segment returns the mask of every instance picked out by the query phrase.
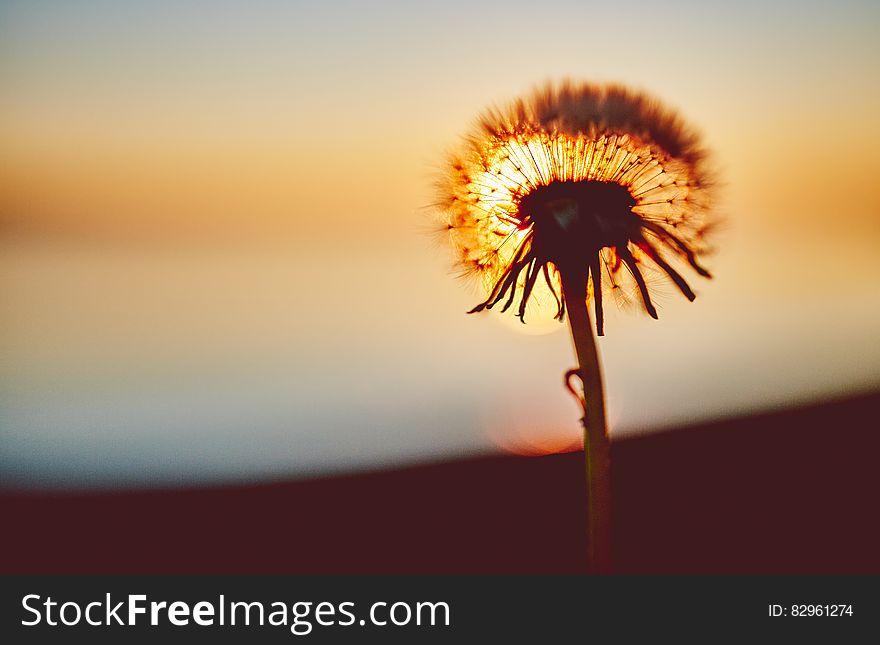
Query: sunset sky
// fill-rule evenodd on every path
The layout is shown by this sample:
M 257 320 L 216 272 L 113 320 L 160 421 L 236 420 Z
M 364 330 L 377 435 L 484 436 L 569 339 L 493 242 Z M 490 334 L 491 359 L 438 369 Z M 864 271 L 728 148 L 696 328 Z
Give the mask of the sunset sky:
M 451 276 L 449 254 L 430 236 L 433 183 L 447 155 L 484 107 L 517 97 L 549 79 L 619 81 L 650 92 L 676 108 L 703 133 L 723 182 L 711 281 L 693 282 L 699 297 L 691 304 L 669 289 L 657 322 L 637 313 L 610 311 L 600 349 L 605 367 L 612 438 L 827 398 L 880 387 L 880 196 L 880 6 L 875 2 L 442 2 L 55 2 L 0 2 L 0 482 L 17 485 L 146 485 L 310 475 L 497 450 L 538 454 L 578 443 L 578 409 L 561 386 L 561 374 L 575 364 L 568 335 L 560 324 L 525 327 L 501 315 L 465 316 L 480 294 Z

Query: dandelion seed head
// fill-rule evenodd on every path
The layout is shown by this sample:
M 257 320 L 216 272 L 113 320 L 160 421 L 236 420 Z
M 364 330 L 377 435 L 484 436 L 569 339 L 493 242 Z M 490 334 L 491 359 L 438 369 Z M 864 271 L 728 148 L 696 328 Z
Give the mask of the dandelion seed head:
M 698 137 L 677 114 L 649 96 L 618 85 L 564 83 L 547 86 L 503 109 L 487 109 L 451 160 L 439 185 L 439 205 L 462 275 L 480 280 L 488 297 L 471 311 L 514 308 L 524 320 L 529 298 L 539 289 L 557 302 L 555 318 L 563 319 L 561 271 L 578 271 L 589 277 L 587 297 L 595 303 L 598 333 L 602 334 L 602 292 L 624 305 L 640 299 L 642 309 L 657 317 L 647 284 L 661 278 L 671 282 L 691 301 L 695 295 L 678 270 L 686 266 L 705 277 L 710 277 L 698 259 L 709 250 L 704 239 L 711 226 L 711 183 L 705 152 Z

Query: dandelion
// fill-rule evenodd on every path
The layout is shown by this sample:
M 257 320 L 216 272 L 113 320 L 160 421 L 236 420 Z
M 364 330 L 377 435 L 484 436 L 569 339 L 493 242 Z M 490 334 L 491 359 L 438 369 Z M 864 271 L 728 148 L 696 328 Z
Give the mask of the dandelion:
M 575 374 L 581 377 L 589 496 L 590 566 L 596 572 L 610 569 L 610 454 L 606 428 L 601 373 L 587 304 L 592 303 L 597 335 L 604 335 L 604 302 L 609 296 L 621 304 L 636 302 L 653 318 L 659 317 L 648 284 L 667 279 L 691 302 L 696 296 L 682 272 L 711 277 L 699 260 L 706 251 L 705 238 L 710 222 L 710 187 L 703 149 L 696 134 L 674 113 L 652 98 L 617 85 L 563 84 L 540 89 L 526 100 L 517 100 L 504 110 L 489 109 L 452 159 L 440 186 L 440 208 L 462 275 L 474 277 L 484 285 L 487 297 L 468 313 L 475 313 L 499 307 L 502 312 L 513 308 L 523 323 L 536 290 L 543 289 L 555 302 L 555 319 L 568 318 L 580 367 L 566 374 L 566 385 Z

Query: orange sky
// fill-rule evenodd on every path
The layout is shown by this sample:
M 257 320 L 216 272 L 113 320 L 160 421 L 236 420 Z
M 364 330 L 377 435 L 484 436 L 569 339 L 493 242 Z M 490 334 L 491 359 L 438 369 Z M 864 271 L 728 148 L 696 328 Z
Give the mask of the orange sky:
M 477 295 L 450 277 L 447 256 L 427 236 L 433 177 L 449 149 L 485 106 L 517 96 L 549 78 L 616 80 L 650 91 L 681 110 L 705 135 L 724 181 L 720 211 L 726 221 L 710 264 L 717 279 L 700 284 L 696 303 L 662 298 L 660 321 L 611 313 L 602 346 L 614 434 L 642 431 L 880 386 L 876 330 L 880 321 L 880 204 L 875 187 L 880 155 L 877 7 L 866 3 L 798 3 L 677 3 L 648 21 L 643 6 L 591 8 L 568 2 L 545 2 L 537 13 L 515 3 L 445 3 L 419 9 L 392 2 L 372 11 L 356 3 L 225 3 L 206 15 L 198 3 L 19 3 L 0 7 L 0 284 L 3 471 L 15 477 L 76 478 L 106 457 L 93 476 L 113 481 L 163 464 L 156 477 L 246 476 L 269 472 L 300 474 L 510 446 L 569 445 L 577 436 L 576 409 L 560 386 L 560 376 L 573 362 L 565 332 L 524 335 L 508 319 L 464 316 Z M 229 454 L 241 455 L 240 469 L 229 470 Z

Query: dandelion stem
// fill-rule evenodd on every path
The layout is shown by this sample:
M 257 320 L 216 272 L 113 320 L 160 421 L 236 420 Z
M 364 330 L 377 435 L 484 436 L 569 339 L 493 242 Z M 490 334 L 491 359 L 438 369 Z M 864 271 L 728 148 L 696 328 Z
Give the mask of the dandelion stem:
M 588 506 L 588 571 L 595 574 L 607 574 L 611 572 L 611 511 L 610 446 L 606 425 L 603 385 L 598 353 L 586 302 L 588 276 L 583 269 L 560 270 L 565 302 L 583 386 L 583 417 Z

